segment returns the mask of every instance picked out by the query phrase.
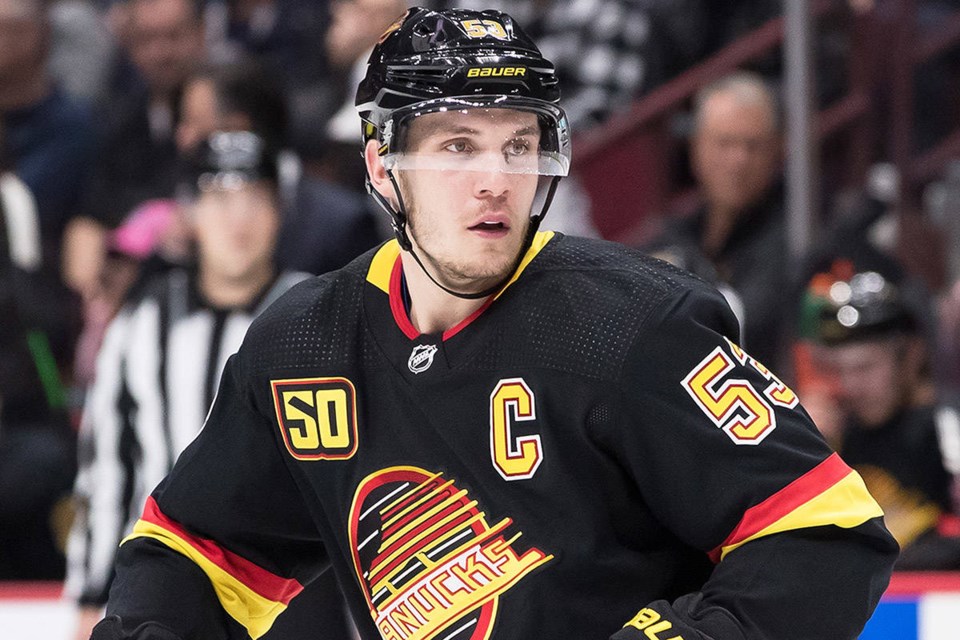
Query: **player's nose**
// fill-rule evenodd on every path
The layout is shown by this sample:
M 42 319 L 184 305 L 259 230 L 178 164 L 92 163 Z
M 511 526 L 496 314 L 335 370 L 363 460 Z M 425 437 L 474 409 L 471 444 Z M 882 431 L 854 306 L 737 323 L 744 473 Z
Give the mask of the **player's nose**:
M 476 173 L 474 184 L 475 195 L 478 197 L 500 197 L 505 195 L 509 192 L 511 183 L 511 176 L 501 171 L 481 171 Z

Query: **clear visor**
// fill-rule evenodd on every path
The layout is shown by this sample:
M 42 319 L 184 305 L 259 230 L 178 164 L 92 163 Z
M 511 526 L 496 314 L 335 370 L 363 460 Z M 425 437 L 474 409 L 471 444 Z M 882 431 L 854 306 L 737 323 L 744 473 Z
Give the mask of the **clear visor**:
M 570 165 L 570 152 L 565 120 L 561 112 L 525 105 L 494 106 L 449 99 L 428 109 L 421 108 L 391 121 L 396 138 L 382 158 L 386 169 L 400 171 L 463 171 L 550 176 L 567 176 Z
M 458 153 L 453 157 L 447 153 L 400 152 L 387 154 L 384 158 L 384 165 L 387 170 L 410 171 L 420 170 L 443 171 L 464 171 L 551 176 L 566 176 L 570 168 L 567 159 L 558 154 L 539 151 L 520 151 L 516 152 L 494 151 L 472 151 L 464 153 Z

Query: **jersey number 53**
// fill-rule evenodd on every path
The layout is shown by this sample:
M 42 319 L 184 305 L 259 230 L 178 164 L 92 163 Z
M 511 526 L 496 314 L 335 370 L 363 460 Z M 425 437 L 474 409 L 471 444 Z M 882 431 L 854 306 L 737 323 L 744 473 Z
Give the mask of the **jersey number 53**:
M 772 405 L 793 409 L 798 403 L 798 398 L 793 392 L 762 364 L 751 357 L 735 344 L 727 340 L 730 355 L 719 345 L 709 355 L 699 362 L 683 380 L 681 384 L 699 407 L 716 426 L 721 429 L 738 445 L 757 445 L 776 428 L 776 414 Z M 760 393 L 751 382 L 732 373 L 737 365 L 751 367 L 762 376 L 767 383 Z

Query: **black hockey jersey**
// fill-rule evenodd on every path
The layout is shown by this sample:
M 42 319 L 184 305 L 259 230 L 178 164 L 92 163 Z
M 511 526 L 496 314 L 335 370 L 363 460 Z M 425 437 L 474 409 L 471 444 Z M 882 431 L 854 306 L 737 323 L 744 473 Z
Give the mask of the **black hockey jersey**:
M 607 638 L 628 622 L 654 640 L 854 638 L 884 590 L 897 549 L 860 477 L 828 448 L 788 387 L 736 345 L 736 321 L 718 293 L 687 274 L 616 244 L 540 233 L 510 283 L 471 317 L 440 335 L 419 335 L 404 306 L 399 246 L 391 241 L 340 271 L 301 283 L 259 317 L 227 368 L 206 426 L 156 492 L 122 551 L 108 612 L 122 616 L 130 628 L 146 619 L 159 620 L 187 638 L 227 637 L 231 627 L 260 637 L 308 581 L 332 564 L 365 640 L 503 640 Z

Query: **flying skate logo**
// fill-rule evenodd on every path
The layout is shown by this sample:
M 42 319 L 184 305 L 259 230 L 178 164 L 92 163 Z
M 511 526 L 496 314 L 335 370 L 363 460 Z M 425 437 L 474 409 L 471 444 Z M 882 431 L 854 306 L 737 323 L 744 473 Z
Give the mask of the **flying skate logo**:
M 396 467 L 369 475 L 357 489 L 351 511 L 349 532 L 355 567 L 372 617 L 384 640 L 422 640 L 435 637 L 453 640 L 486 640 L 495 622 L 499 598 L 530 572 L 554 558 L 534 547 L 520 553 L 516 547 L 522 533 L 505 534 L 514 522 L 508 517 L 491 526 L 465 490 L 458 489 L 451 480 L 415 467 Z
M 434 357 L 438 349 L 436 345 L 418 345 L 414 347 L 408 360 L 408 368 L 413 374 L 418 374 L 430 368 L 434 360 Z

